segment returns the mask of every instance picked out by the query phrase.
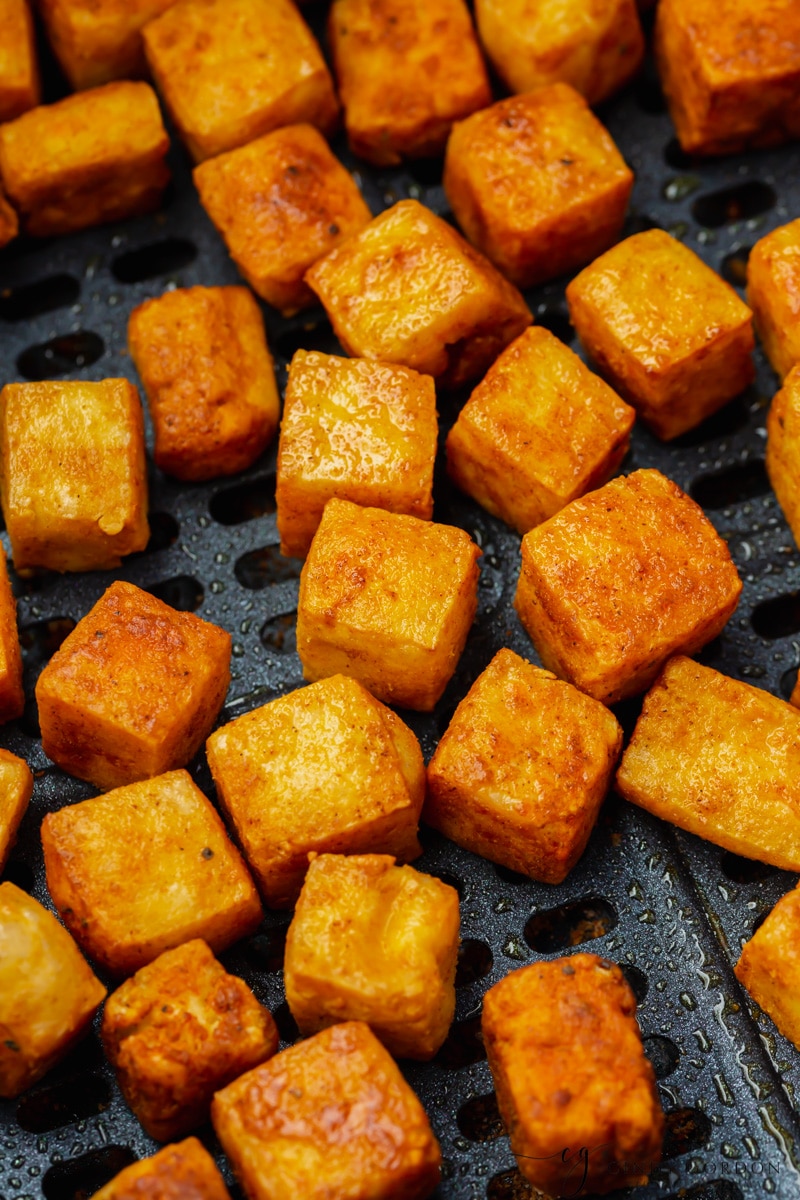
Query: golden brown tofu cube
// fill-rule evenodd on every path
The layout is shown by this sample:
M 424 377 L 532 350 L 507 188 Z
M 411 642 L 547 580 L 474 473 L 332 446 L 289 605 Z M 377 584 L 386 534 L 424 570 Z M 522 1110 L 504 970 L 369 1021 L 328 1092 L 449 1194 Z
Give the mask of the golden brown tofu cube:
M 428 766 L 424 820 L 464 848 L 520 873 L 548 883 L 561 883 L 580 857 L 593 828 L 622 745 L 622 731 L 614 715 L 600 703 L 507 649 L 501 649 L 461 701 Z
M 18 717 L 22 714 L 24 708 L 23 669 L 16 617 L 16 604 L 8 575 L 5 552 L 0 545 L 0 724 Z
M 141 32 L 144 25 L 165 11 L 176 0 L 37 0 L 49 38 L 63 70 L 73 88 L 79 90 L 96 87 L 114 80 L 144 77 L 147 71 Z
M 10 850 L 13 846 L 18 828 L 28 806 L 33 790 L 33 776 L 25 761 L 8 751 L 0 748 L 0 874 L 4 868 Z
M 16 237 L 19 231 L 19 224 L 17 215 L 15 211 L 8 202 L 1 189 L 0 191 L 0 248 L 6 245 Z
M 290 363 L 278 452 L 276 502 L 282 554 L 305 558 L 328 499 L 336 497 L 429 520 L 433 510 L 432 488 L 437 439 L 436 391 L 432 378 L 403 367 L 298 350 Z
M 500 355 L 462 409 L 447 438 L 447 465 L 451 478 L 493 515 L 500 517 L 523 534 L 556 513 L 569 502 L 603 484 L 618 469 L 628 449 L 635 412 L 581 362 L 577 356 L 546 329 L 531 326 Z
M 40 81 L 36 56 L 33 21 L 27 0 L 0 0 L 0 29 L 2 33 L 0 40 L 0 122 L 10 121 L 40 103 Z
M 274 1054 L 278 1047 L 278 1032 L 270 1013 L 256 1000 L 246 982 L 226 972 L 204 941 L 197 939 L 167 951 L 141 969 L 108 998 L 104 1011 L 101 1034 L 106 1055 L 114 1068 L 123 1096 L 148 1134 L 159 1141 L 167 1142 L 206 1122 L 214 1092 Z
M 523 537 L 522 566 L 515 601 L 516 611 L 534 643 L 544 666 L 607 705 L 647 689 L 669 657 L 679 653 L 692 654 L 718 635 L 736 608 L 742 585 L 726 545 L 695 502 L 656 470 L 641 470 L 613 481 L 570 505 Z
M 696 426 L 744 389 L 754 379 L 752 313 L 731 287 L 688 248 L 662 230 L 655 229 L 634 235 L 615 246 L 586 268 L 568 286 L 566 292 L 571 319 L 585 348 L 615 389 L 636 408 L 643 421 L 660 438 L 668 441 Z
M 354 153 L 378 165 L 397 165 L 404 159 L 435 156 L 443 151 L 452 123 L 491 103 L 491 89 L 467 8 L 462 0 L 438 0 L 434 6 L 423 0 L 335 0 L 330 12 L 328 32 L 342 100 L 349 143 Z
M 8 882 L 0 884 L 0 1098 L 16 1097 L 40 1078 L 87 1032 L 94 1013 L 106 994 L 106 989 L 94 975 L 69 934 L 47 910 L 15 885 Z
M 303 279 L 307 269 L 370 221 L 370 213 L 353 178 L 332 153 L 322 135 L 310 125 L 292 125 L 267 134 L 253 142 L 202 164 L 193 171 L 201 202 L 224 239 L 230 253 L 247 282 L 264 299 L 287 316 L 316 302 L 314 295 Z
M 489 990 L 484 998 L 482 1028 L 499 1106 L 521 1174 L 550 1197 L 601 1194 L 624 1187 L 644 1185 L 661 1158 L 664 1122 L 652 1066 L 645 1056 L 635 1015 L 636 1001 L 619 967 L 593 954 L 581 953 L 516 969 Z
M 200 937 L 217 953 L 253 931 L 260 923 L 262 912 L 255 887 L 217 812 L 183 769 L 106 793 L 47 814 L 41 826 L 48 889 L 63 920 L 87 954 L 116 976 L 127 976 L 156 959 L 162 952 Z
M 65 640 L 39 676 L 36 691 L 44 752 L 63 769 L 103 790 L 159 775 L 189 762 L 210 732 L 225 698 L 229 681 L 231 642 L 229 633 L 191 613 L 180 612 L 128 582 L 115 581 Z
M 767 433 L 766 466 L 771 483 L 796 542 L 800 542 L 800 364 L 789 372 L 782 388 L 774 397 L 767 418 Z
M 800 218 L 773 231 L 756 242 L 749 255 L 747 267 L 747 297 L 754 316 L 755 326 L 768 357 L 777 374 L 783 379 L 800 360 Z
M 457 891 L 438 879 L 405 866 L 397 867 L 393 857 L 377 854 L 350 856 L 324 854 L 311 862 L 287 937 L 284 969 L 287 1001 L 302 1034 L 314 1033 L 344 1020 L 365 1021 L 393 1056 L 427 1060 L 435 1054 L 447 1036 L 455 1008 L 455 975 L 459 942 L 459 903 Z
M 215 1131 L 249 1200 L 328 1200 L 333 1196 L 356 1200 L 424 1200 L 438 1184 L 441 1153 L 424 1110 L 387 1051 L 363 1022 L 340 1023 L 286 1050 L 217 1093 L 211 1109 Z
M 65 572 L 96 570 L 119 566 L 123 556 L 145 549 L 150 534 L 147 519 L 147 476 L 142 408 L 136 388 L 125 379 L 108 379 L 98 382 L 66 381 L 7 384 L 0 393 L 0 497 L 16 570 L 42 568 Z
M 688 153 L 702 155 L 734 153 L 745 148 L 778 144 L 800 136 L 800 9 L 794 0 L 662 0 L 657 9 L 655 50 L 663 87 L 682 148 Z
M 782 1034 L 800 1049 L 800 886 L 780 899 L 749 941 L 744 946 L 735 969 L 736 975 L 756 1002 L 772 1019 Z
M 93 1200 L 142 1200 L 146 1197 L 155 1200 L 230 1200 L 229 1192 L 210 1154 L 196 1138 L 192 1137 L 178 1144 L 166 1147 L 153 1156 L 140 1161 L 124 1169 L 110 1182 L 94 1194 Z
M 647 696 L 631 742 L 624 753 L 616 779 L 617 790 L 628 800 L 675 825 L 739 855 L 798 872 L 800 866 L 800 714 L 794 706 L 758 688 L 730 678 L 680 655 L 669 662 Z
M 305 278 L 325 307 L 340 343 L 350 356 L 401 364 L 438 379 L 444 387 L 456 387 L 482 374 L 502 350 L 531 323 L 531 315 L 519 291 L 447 223 L 413 199 L 395 204 L 309 270 Z
M 620 88 L 638 69 L 644 56 L 644 40 L 635 0 L 571 0 L 567 5 L 561 0 L 476 0 L 475 11 L 479 35 L 484 48 L 494 67 L 512 92 L 523 93 L 556 82 L 568 83 L 595 105 Z
M 162 470 L 184 481 L 204 480 L 245 470 L 260 456 L 276 432 L 279 418 L 279 399 L 260 309 L 248 289 L 240 287 L 194 287 L 174 290 L 146 301 L 131 312 L 128 328 L 129 350 L 145 387 L 155 432 L 154 460 Z
M 63 234 L 157 209 L 170 174 L 164 160 L 169 144 L 154 91 L 144 82 L 118 82 L 70 96 L 54 104 L 35 108 L 0 128 L 0 172 L 5 190 L 20 214 L 25 232 L 36 237 Z
M 582 266 L 612 245 L 622 227 L 634 178 L 608 132 L 595 117 L 581 96 L 569 85 L 557 83 L 528 94 L 505 99 L 457 124 L 448 142 L 443 183 L 455 217 L 467 238 L 519 287 L 524 289 Z
M 424 797 L 425 776 L 422 755 L 417 739 L 401 720 L 353 679 L 337 676 L 291 693 L 242 716 L 215 732 L 208 740 L 207 754 L 219 801 L 227 811 L 266 902 L 273 907 L 290 907 L 299 896 L 311 852 L 350 853 L 385 852 L 407 861 L 421 853 L 416 831 Z
M 302 573 L 297 618 L 297 647 L 306 679 L 313 681 L 339 673 L 354 677 L 382 701 L 422 711 L 432 711 L 454 672 L 476 613 L 480 550 L 463 530 L 334 499 L 328 501 Z
M 143 30 L 147 61 L 167 107 L 195 163 L 245 144 L 279 127 L 306 122 L 329 134 L 334 129 L 339 113 L 332 80 L 317 43 L 292 0 L 180 0 Z

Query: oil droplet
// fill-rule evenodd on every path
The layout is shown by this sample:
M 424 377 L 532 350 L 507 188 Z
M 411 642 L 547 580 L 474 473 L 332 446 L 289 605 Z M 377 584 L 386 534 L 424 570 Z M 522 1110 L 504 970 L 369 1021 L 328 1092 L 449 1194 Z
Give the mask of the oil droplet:
M 523 961 L 528 957 L 526 949 L 517 938 L 512 936 L 506 939 L 501 949 L 503 954 L 511 959 Z
M 691 175 L 681 175 L 668 180 L 663 189 L 663 194 L 666 199 L 674 202 L 682 200 L 693 193 L 700 185 L 701 181 L 698 177 Z
M 233 656 L 238 657 L 242 657 L 245 653 L 244 647 L 238 643 L 233 643 L 231 650 Z
M 698 1044 L 699 1049 L 704 1052 L 710 1051 L 711 1044 L 703 1031 L 698 1029 L 693 1031 L 693 1034 Z
M 221 594 L 225 589 L 225 583 L 219 580 L 215 580 L 211 582 L 210 587 L 211 592 L 215 594 Z
M 694 1010 L 696 1007 L 696 1003 L 693 997 L 687 992 L 682 992 L 679 996 L 680 1001 L 687 1010 Z
M 726 1079 L 722 1074 L 714 1074 L 713 1079 L 717 1092 L 722 1103 L 731 1106 L 734 1104 L 734 1099 Z

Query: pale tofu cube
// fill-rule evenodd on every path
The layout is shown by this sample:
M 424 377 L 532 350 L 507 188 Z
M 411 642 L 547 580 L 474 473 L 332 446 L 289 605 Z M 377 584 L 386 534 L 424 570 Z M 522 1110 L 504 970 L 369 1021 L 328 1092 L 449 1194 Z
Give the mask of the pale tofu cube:
M 17 830 L 26 811 L 33 791 L 33 777 L 26 762 L 5 749 L 0 749 L 0 874 L 4 868 L 9 853 L 15 842 Z
M 782 388 L 774 397 L 767 418 L 766 467 L 771 483 L 796 542 L 800 539 L 800 364 L 789 372 Z
M 800 218 L 778 228 L 756 242 L 749 255 L 747 266 L 747 299 L 753 312 L 755 326 L 768 357 L 777 374 L 783 379 L 800 360 Z
M 240 717 L 214 733 L 208 740 L 207 754 L 219 801 L 227 811 L 266 903 L 272 907 L 291 907 L 299 895 L 311 852 L 346 853 L 384 852 L 407 862 L 421 853 L 416 831 L 424 797 L 425 775 L 421 750 L 414 734 L 391 712 L 354 679 L 336 676 L 293 692 Z
M 332 499 L 327 503 L 302 572 L 297 617 L 297 646 L 306 679 L 314 681 L 339 673 L 356 678 L 383 702 L 429 712 L 440 698 L 457 665 L 477 609 L 478 562 L 481 552 L 464 530 L 378 509 L 362 508 L 346 500 Z
M 106 989 L 94 975 L 69 934 L 47 910 L 15 885 L 8 882 L 0 884 L 0 1097 L 13 1098 L 36 1082 L 87 1032 L 95 1012 L 106 994 Z
M 85 952 L 113 975 L 126 977 L 157 958 L 162 952 L 200 937 L 217 953 L 255 930 L 263 916 L 256 889 L 217 812 L 185 771 L 176 771 L 47 813 L 41 827 L 48 889 L 63 920 Z
M 0 123 L 9 121 L 39 104 L 41 91 L 35 44 L 33 19 L 27 0 L 0 0 L 0 28 L 2 35 L 0 42 Z
M 178 1144 L 166 1147 L 153 1156 L 139 1161 L 124 1169 L 111 1181 L 94 1194 L 93 1200 L 141 1200 L 145 1197 L 151 1197 L 155 1200 L 230 1200 L 230 1195 L 222 1177 L 211 1156 L 198 1139 L 192 1137 Z
M 0 545 L 0 724 L 21 716 L 24 709 L 23 668 L 17 624 L 16 603 L 11 587 L 4 548 Z
M 800 1049 L 800 886 L 781 898 L 744 947 L 735 969 L 736 976 L 759 1006 L 770 1016 L 781 1033 Z
M 125 379 L 108 379 L 100 382 L 70 381 L 7 384 L 0 393 L 0 497 L 16 570 L 43 568 L 61 572 L 107 569 L 119 566 L 123 556 L 145 548 L 150 534 L 147 519 L 147 476 L 142 408 L 136 388 Z
M 141 78 L 147 74 L 147 70 L 141 33 L 143 26 L 170 7 L 176 0 L 37 0 L 51 44 L 64 72 L 75 91 L 92 88 L 117 79 Z

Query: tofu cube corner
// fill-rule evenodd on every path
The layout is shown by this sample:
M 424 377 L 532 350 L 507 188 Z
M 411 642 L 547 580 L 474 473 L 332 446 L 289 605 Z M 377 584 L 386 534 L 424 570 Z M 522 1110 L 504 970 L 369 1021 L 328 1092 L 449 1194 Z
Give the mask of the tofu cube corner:
M 12 591 L 4 548 L 0 545 L 0 724 L 21 716 L 24 709 L 23 670 L 22 658 L 17 623 L 16 601 Z M 2 487 L 0 483 L 0 496 Z
M 96 87 L 115 80 L 144 78 L 147 72 L 142 35 L 143 26 L 174 4 L 175 0 L 136 0 L 129 4 L 113 0 L 52 0 L 39 0 L 38 7 L 45 25 L 49 40 L 64 73 L 74 89 L 78 91 Z
M 767 418 L 767 443 L 765 461 L 768 475 L 784 515 L 796 542 L 800 539 L 800 362 L 787 375 L 781 388 L 773 398 Z
M 747 298 L 754 315 L 754 322 L 762 344 L 775 371 L 783 380 L 800 361 L 800 218 L 774 230 L 756 242 L 749 255 L 747 265 Z
M 34 782 L 32 773 L 25 760 L 4 749 L 0 749 L 0 874 L 2 872 L 15 842 L 18 828 L 27 809 L 32 795 Z
M 770 1016 L 781 1033 L 800 1049 L 800 936 L 800 888 L 796 887 L 780 899 L 744 947 L 734 973 L 759 1006 Z
M 230 1200 L 230 1195 L 222 1177 L 210 1154 L 196 1137 L 191 1137 L 177 1144 L 167 1146 L 154 1155 L 141 1160 L 125 1168 L 108 1183 L 95 1193 L 93 1200 L 138 1200 L 143 1194 L 164 1197 L 179 1197 L 183 1200 Z

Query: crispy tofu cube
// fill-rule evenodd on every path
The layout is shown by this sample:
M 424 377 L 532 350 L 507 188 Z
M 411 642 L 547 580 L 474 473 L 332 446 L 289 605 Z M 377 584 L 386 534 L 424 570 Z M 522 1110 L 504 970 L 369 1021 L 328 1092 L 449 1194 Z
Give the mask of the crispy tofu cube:
M 297 647 L 306 679 L 314 681 L 339 673 L 354 677 L 382 701 L 422 711 L 432 711 L 454 672 L 476 613 L 480 550 L 463 530 L 334 499 L 328 501 L 301 575 L 297 622 Z
M 800 542 L 800 363 L 787 374 L 783 387 L 774 397 L 767 418 L 767 433 L 766 466 L 771 483 L 796 542 Z
M 164 161 L 169 145 L 154 91 L 144 82 L 117 82 L 70 96 L 54 104 L 36 108 L 0 127 L 0 174 L 8 196 L 20 214 L 25 232 L 36 237 L 63 234 L 157 209 L 171 175 Z
M 634 178 L 608 132 L 595 117 L 582 97 L 569 85 L 556 83 L 528 94 L 505 99 L 457 124 L 448 142 L 443 183 L 452 209 L 466 237 L 517 286 L 524 289 L 570 271 L 594 259 L 614 242 L 622 227 Z
M 219 1092 L 212 1103 L 214 1129 L 249 1200 L 326 1200 L 333 1196 L 356 1200 L 424 1200 L 438 1184 L 441 1158 L 440 1149 L 421 1104 L 388 1053 L 363 1022 L 348 1022 L 332 1027 L 284 1051 Z
M 393 857 L 377 854 L 350 856 L 324 854 L 311 862 L 287 937 L 284 969 L 287 1001 L 301 1032 L 307 1035 L 345 1020 L 365 1021 L 393 1056 L 427 1060 L 435 1054 L 447 1036 L 455 1008 L 455 975 L 459 941 L 459 903 L 457 891 L 438 879 L 405 866 L 397 867 Z
M 209 734 L 224 702 L 229 682 L 231 639 L 226 631 L 189 613 L 180 612 L 128 582 L 115 581 L 65 640 L 39 676 L 36 691 L 44 752 L 64 770 L 105 790 L 159 775 L 189 762 Z
M 136 388 L 125 379 L 107 379 L 99 382 L 66 381 L 7 384 L 0 393 L 0 499 L 17 571 L 41 568 L 64 572 L 96 570 L 119 566 L 123 556 L 145 549 L 150 534 L 147 519 L 147 476 L 142 408 Z
M 155 432 L 154 462 L 164 471 L 184 481 L 205 480 L 247 469 L 258 458 L 276 433 L 279 417 L 279 402 L 272 359 L 267 345 L 261 312 L 249 290 L 241 287 L 194 287 L 174 290 L 144 302 L 131 312 L 128 328 L 129 350 L 145 387 Z
M 227 811 L 264 898 L 271 907 L 291 907 L 299 895 L 311 852 L 350 853 L 385 852 L 407 861 L 421 853 L 416 831 L 424 797 L 424 765 L 418 741 L 404 723 L 353 679 L 338 675 L 291 693 L 242 716 L 215 732 L 208 740 L 207 754 L 219 801 Z
M 106 994 L 106 989 L 94 975 L 69 934 L 48 911 L 13 883 L 0 883 L 0 1098 L 13 1098 L 29 1087 L 50 1069 L 87 1031 L 96 1010 Z
M 622 731 L 614 715 L 602 704 L 504 648 L 499 651 L 460 703 L 429 764 L 424 820 L 464 848 L 542 882 L 561 883 L 580 858 L 593 828 L 622 745 Z
M 0 191 L 0 248 L 6 245 L 16 237 L 19 231 L 19 224 L 17 215 L 15 211 L 8 202 L 1 189 Z
M 437 378 L 444 387 L 456 387 L 482 374 L 503 348 L 531 324 L 531 315 L 519 291 L 444 221 L 415 200 L 404 200 L 379 215 L 366 228 L 326 256 L 306 273 L 306 280 L 325 307 L 340 343 L 350 356 L 400 364 Z
M 734 973 L 756 1002 L 772 1019 L 782 1034 L 800 1049 L 800 886 L 780 899 L 750 940 L 744 945 Z
M 800 135 L 800 10 L 793 0 L 662 0 L 657 9 L 655 49 L 662 84 L 683 151 L 698 155 L 728 154 L 750 147 L 775 145 Z
M 615 389 L 635 406 L 644 423 L 660 438 L 668 441 L 696 426 L 744 389 L 754 379 L 752 313 L 731 287 L 688 248 L 662 230 L 654 229 L 629 237 L 604 254 L 573 279 L 566 290 L 571 319 L 585 348 Z
M 10 850 L 13 846 L 18 828 L 28 806 L 33 790 L 33 776 L 25 761 L 8 751 L 0 748 L 0 874 L 4 868 Z
M 12 120 L 40 103 L 41 90 L 35 45 L 33 20 L 27 0 L 0 0 L 0 28 L 2 32 L 0 43 L 0 123 Z
M 403 367 L 298 350 L 290 363 L 278 453 L 276 500 L 282 554 L 305 558 L 329 498 L 336 497 L 429 520 L 433 512 L 432 486 L 437 440 L 436 390 L 432 378 Z
M 777 374 L 783 379 L 800 360 L 800 218 L 773 231 L 756 242 L 749 255 L 747 269 L 747 297 L 754 316 L 755 326 L 768 357 Z
M 579 1192 L 603 1194 L 623 1187 L 644 1185 L 661 1158 L 664 1121 L 652 1067 L 645 1055 L 635 1017 L 636 1001 L 619 967 L 593 954 L 580 953 L 514 970 L 485 994 L 481 1025 L 499 1106 L 521 1174 L 549 1196 L 576 1196 Z
M 338 106 L 331 77 L 316 41 L 291 0 L 180 0 L 143 30 L 147 60 L 163 99 L 195 163 L 243 145 L 279 127 L 306 122 L 329 134 L 337 124 Z
M 79 90 L 96 87 L 114 80 L 144 77 L 147 71 L 141 34 L 143 26 L 170 7 L 176 0 L 37 0 L 49 38 L 63 70 L 73 88 Z
M 551 516 L 573 500 L 604 483 L 619 468 L 628 449 L 635 412 L 581 362 L 575 354 L 548 331 L 534 325 L 507 347 L 472 393 L 447 437 L 447 465 L 451 478 L 493 515 L 498 516 L 523 534 Z
M 631 742 L 625 750 L 615 784 L 623 797 L 667 821 L 739 855 L 798 872 L 800 864 L 800 712 L 790 704 L 756 687 L 727 677 L 680 655 L 669 662 L 647 696 Z
M 316 302 L 313 293 L 304 281 L 305 271 L 340 243 L 367 225 L 371 214 L 352 176 L 334 156 L 321 134 L 310 125 L 293 125 L 273 131 L 253 142 L 201 164 L 193 173 L 202 203 L 221 234 L 242 275 L 262 298 L 288 316 Z
M 183 769 L 106 793 L 47 814 L 41 826 L 48 889 L 63 920 L 87 954 L 115 976 L 127 976 L 156 959 L 162 952 L 200 937 L 217 953 L 255 930 L 263 916 L 255 887 L 217 812 Z
M 158 1141 L 167 1142 L 206 1122 L 214 1092 L 274 1054 L 278 1047 L 278 1032 L 270 1013 L 256 1000 L 246 982 L 226 972 L 204 941 L 197 939 L 167 951 L 141 969 L 108 998 L 104 1011 L 101 1034 L 106 1055 L 114 1068 L 123 1095 L 147 1133 Z
M 479 35 L 487 55 L 511 92 L 522 93 L 557 82 L 568 83 L 583 95 L 591 105 L 597 104 L 625 84 L 639 68 L 644 55 L 644 40 L 635 0 L 571 0 L 568 5 L 559 0 L 476 0 L 475 11 Z
M 155 1155 L 135 1163 L 124 1169 L 110 1182 L 94 1194 L 93 1200 L 141 1200 L 145 1196 L 160 1200 L 230 1200 L 229 1192 L 211 1156 L 198 1139 L 192 1137 L 178 1144 L 165 1147 Z
M 0 724 L 18 717 L 22 715 L 25 701 L 23 687 L 23 669 L 16 617 L 16 603 L 9 580 L 4 549 L 0 545 Z
M 523 537 L 522 566 L 514 605 L 546 668 L 607 705 L 646 690 L 668 658 L 679 653 L 692 654 L 718 635 L 736 608 L 742 585 L 726 545 L 695 502 L 656 470 L 641 470 L 613 481 L 570 505 Z
M 330 12 L 328 33 L 345 114 L 348 141 L 354 153 L 377 165 L 397 165 L 404 159 L 435 156 L 443 151 L 452 123 L 491 103 L 491 89 L 467 7 L 462 0 L 437 0 L 435 6 L 419 0 L 335 0 Z

